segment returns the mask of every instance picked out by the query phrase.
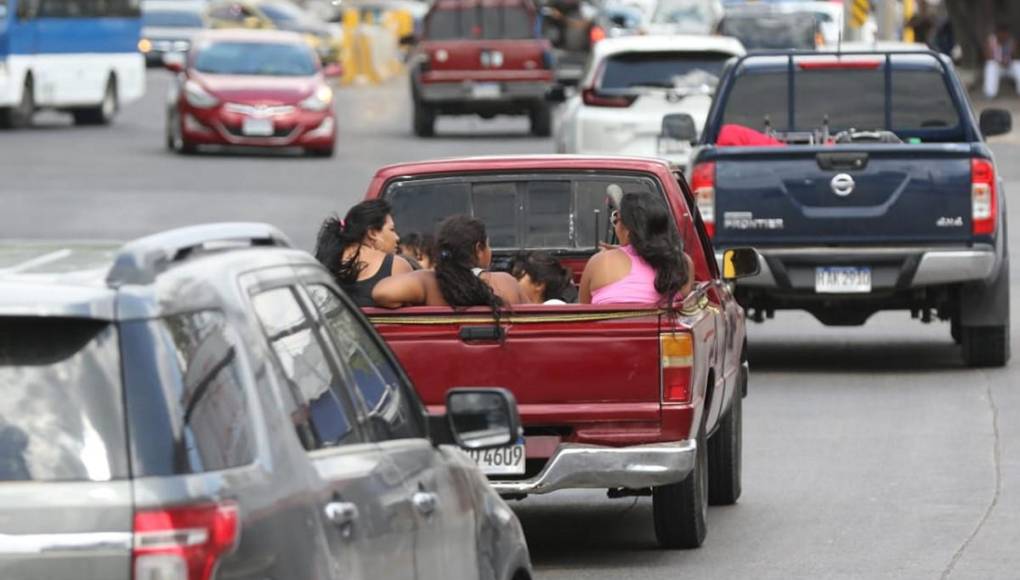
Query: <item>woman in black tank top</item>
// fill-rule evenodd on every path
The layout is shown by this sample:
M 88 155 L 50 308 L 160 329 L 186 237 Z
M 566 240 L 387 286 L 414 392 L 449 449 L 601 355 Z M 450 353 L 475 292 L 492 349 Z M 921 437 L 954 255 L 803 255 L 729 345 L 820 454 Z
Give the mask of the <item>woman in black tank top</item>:
M 381 280 L 394 274 L 411 271 L 411 267 L 404 259 L 393 255 L 399 243 L 399 237 L 395 229 L 389 203 L 380 198 L 359 203 L 349 210 L 343 221 L 333 216 L 323 222 L 317 237 L 315 256 L 333 275 L 338 284 L 359 307 L 375 306 L 371 296 L 373 288 Z

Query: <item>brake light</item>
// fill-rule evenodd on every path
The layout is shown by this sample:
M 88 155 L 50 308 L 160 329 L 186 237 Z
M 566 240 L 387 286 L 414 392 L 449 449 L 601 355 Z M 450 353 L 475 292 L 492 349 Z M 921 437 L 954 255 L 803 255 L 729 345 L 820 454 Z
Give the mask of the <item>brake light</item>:
M 714 238 L 715 232 L 714 206 L 715 196 L 715 175 L 716 169 L 714 161 L 696 164 L 692 172 L 691 186 L 695 199 L 696 204 L 709 236 Z
M 995 233 L 997 212 L 997 197 L 995 169 L 991 161 L 984 159 L 972 159 L 972 231 L 974 235 L 990 235 Z
M 878 69 L 882 64 L 878 61 L 852 61 L 836 60 L 834 61 L 817 61 L 801 62 L 797 65 L 799 69 L 804 70 L 871 70 Z
M 598 26 L 592 26 L 589 33 L 590 43 L 591 47 L 595 45 L 602 40 L 606 39 L 606 32 L 602 27 Z
M 600 107 L 608 107 L 625 108 L 630 106 L 637 97 L 634 95 L 601 95 L 592 88 L 582 90 L 582 99 L 585 105 Z
M 236 547 L 239 537 L 237 504 L 231 502 L 209 504 L 140 511 L 134 515 L 133 580 L 208 580 L 212 578 L 220 557 L 231 552 Z
M 663 402 L 690 402 L 691 394 L 690 384 L 693 359 L 693 347 L 691 335 L 685 332 L 660 335 L 662 395 Z

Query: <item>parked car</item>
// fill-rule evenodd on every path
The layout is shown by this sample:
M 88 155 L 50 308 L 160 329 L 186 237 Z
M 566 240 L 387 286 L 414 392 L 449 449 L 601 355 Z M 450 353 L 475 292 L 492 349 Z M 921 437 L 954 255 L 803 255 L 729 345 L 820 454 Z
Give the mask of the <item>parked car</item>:
M 507 269 L 520 251 L 548 250 L 579 275 L 602 241 L 612 242 L 610 215 L 626 192 L 647 192 L 666 205 L 694 267 L 695 286 L 675 312 L 652 304 L 598 305 L 516 305 L 496 318 L 489 308 L 412 307 L 395 310 L 368 309 L 369 317 L 401 361 L 426 405 L 442 406 L 449 383 L 506 386 L 521 405 L 525 439 L 479 460 L 498 492 L 514 498 L 572 488 L 608 489 L 611 497 L 652 494 L 655 532 L 662 547 L 695 548 L 705 539 L 707 504 L 734 504 L 741 493 L 741 410 L 748 379 L 744 317 L 718 267 L 683 176 L 664 161 L 650 158 L 547 156 L 475 158 L 409 163 L 382 168 L 374 177 L 365 197 L 389 200 L 398 231 L 430 232 L 438 221 L 452 214 L 470 214 L 486 223 L 495 269 Z M 749 274 L 757 270 L 757 254 L 746 248 L 726 255 L 726 279 Z
M 607 39 L 597 44 L 579 93 L 569 98 L 561 109 L 555 131 L 556 150 L 561 153 L 612 154 L 663 157 L 685 168 L 692 148 L 705 122 L 718 78 L 729 59 L 745 53 L 739 41 L 726 37 L 692 36 L 633 36 Z M 686 115 L 687 133 L 682 136 L 664 133 L 664 118 L 671 115 Z
M 118 249 L 57 245 L 0 247 L 0 417 L 3 559 L 7 578 L 177 580 L 295 578 L 470 578 L 512 580 L 530 577 L 529 556 L 519 522 L 465 453 L 445 442 L 480 448 L 496 444 L 477 437 L 517 440 L 516 404 L 504 390 L 454 389 L 446 402 L 447 416 L 428 417 L 402 369 L 367 321 L 311 255 L 291 248 L 282 233 L 265 224 L 213 224 L 173 230 L 131 242 Z
M 337 26 L 331 26 L 310 12 L 289 0 L 219 0 L 209 4 L 208 13 L 215 28 L 274 29 L 295 32 L 301 34 L 310 47 L 316 52 L 323 63 L 339 64 L 342 45 L 342 30 Z
M 167 67 L 178 74 L 170 85 L 167 99 L 166 146 L 177 153 L 194 153 L 199 145 L 235 145 L 259 147 L 301 147 L 308 155 L 328 157 L 334 154 L 337 131 L 332 90 L 327 83 L 316 56 L 297 33 L 269 31 L 222 30 L 206 32 L 197 37 L 187 56 L 167 60 Z
M 525 115 L 529 116 L 531 133 L 537 136 L 551 135 L 551 109 L 546 97 L 553 83 L 554 67 L 552 48 L 548 40 L 539 37 L 534 4 L 529 0 L 498 0 L 483 3 L 478 0 L 436 0 L 425 19 L 423 36 L 412 57 L 411 86 L 413 105 L 413 131 L 419 137 L 433 136 L 437 115 L 477 115 L 487 119 L 499 115 Z
M 762 252 L 761 274 L 736 283 L 736 296 L 757 322 L 771 317 L 777 309 L 807 310 L 825 325 L 861 325 L 880 310 L 903 310 L 924 321 L 949 320 L 952 337 L 961 344 L 964 361 L 971 366 L 1002 366 L 1009 360 L 1009 262 L 1004 182 L 985 138 L 1010 131 L 1012 122 L 1008 111 L 990 109 L 976 121 L 965 90 L 948 57 L 928 51 L 748 55 L 726 68 L 690 171 L 694 192 L 718 249 L 751 244 Z
M 164 54 L 176 52 L 187 52 L 194 37 L 209 26 L 205 16 L 206 3 L 202 1 L 180 0 L 145 0 L 142 4 L 142 38 L 139 43 L 139 49 L 145 55 L 147 66 L 162 66 Z

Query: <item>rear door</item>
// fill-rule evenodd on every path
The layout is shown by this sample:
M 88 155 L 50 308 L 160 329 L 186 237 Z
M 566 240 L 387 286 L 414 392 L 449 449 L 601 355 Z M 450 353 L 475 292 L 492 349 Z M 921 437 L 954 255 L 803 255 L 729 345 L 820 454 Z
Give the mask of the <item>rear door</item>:
M 132 507 L 117 327 L 108 321 L 30 317 L 0 317 L 0 443 L 0 576 L 6 580 L 103 578 L 113 580 L 131 578 Z
M 356 395 L 368 414 L 366 426 L 405 484 L 405 492 L 416 514 L 415 553 L 416 574 L 419 580 L 465 579 L 478 577 L 475 533 L 475 507 L 472 500 L 471 481 L 461 467 L 452 466 L 428 439 L 424 423 L 424 410 L 408 381 L 382 342 L 354 306 L 345 302 L 336 291 L 327 284 L 321 271 L 316 270 L 306 287 L 323 320 Z

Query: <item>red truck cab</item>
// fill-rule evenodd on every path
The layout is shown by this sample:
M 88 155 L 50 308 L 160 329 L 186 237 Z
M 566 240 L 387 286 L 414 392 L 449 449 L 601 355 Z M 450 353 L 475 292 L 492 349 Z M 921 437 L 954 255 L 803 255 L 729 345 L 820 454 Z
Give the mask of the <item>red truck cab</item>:
M 452 386 L 503 386 L 515 394 L 524 426 L 522 442 L 475 458 L 500 494 L 519 497 L 570 488 L 607 488 L 610 496 L 653 495 L 655 531 L 665 547 L 698 547 L 704 538 L 706 505 L 735 503 L 740 494 L 741 400 L 746 393 L 748 372 L 744 314 L 725 282 L 684 178 L 675 168 L 659 160 L 616 157 L 575 157 L 559 155 L 460 159 L 395 165 L 378 170 L 365 197 L 389 200 L 399 232 L 430 232 L 445 217 L 463 212 L 485 221 L 494 255 L 492 269 L 503 269 L 521 249 L 551 252 L 579 274 L 602 240 L 611 242 L 609 216 L 625 192 L 647 192 L 660 197 L 669 210 L 695 268 L 695 287 L 672 311 L 653 304 L 597 305 L 516 305 L 496 318 L 488 308 L 409 307 L 395 310 L 367 309 L 367 314 L 395 353 L 426 404 L 438 411 Z M 723 258 L 729 279 L 757 271 L 758 255 L 750 249 L 732 251 Z
M 413 118 L 414 134 L 423 137 L 432 136 L 437 115 L 479 115 L 487 119 L 499 115 L 529 115 L 531 132 L 538 137 L 551 135 L 551 108 L 545 98 L 554 81 L 553 54 L 549 41 L 538 36 L 538 14 L 531 0 L 437 0 L 424 19 L 423 35 L 414 53 L 411 76 L 414 107 Z

